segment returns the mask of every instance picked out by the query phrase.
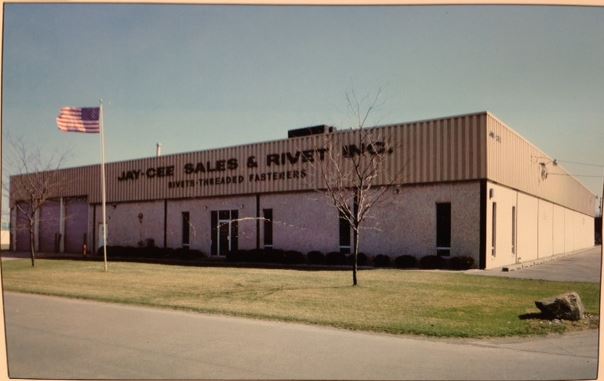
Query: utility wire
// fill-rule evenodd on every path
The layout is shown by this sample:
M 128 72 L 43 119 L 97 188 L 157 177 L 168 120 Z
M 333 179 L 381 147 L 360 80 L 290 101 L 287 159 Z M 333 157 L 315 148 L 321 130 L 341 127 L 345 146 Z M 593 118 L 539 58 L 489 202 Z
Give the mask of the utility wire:
M 555 175 L 563 176 L 582 177 L 589 177 L 598 178 L 602 178 L 604 175 L 595 175 L 577 174 L 573 174 L 555 173 L 548 173 L 548 176 Z
M 574 164 L 588 166 L 604 168 L 604 164 L 600 164 L 583 162 L 572 161 L 557 159 L 558 162 L 561 162 Z

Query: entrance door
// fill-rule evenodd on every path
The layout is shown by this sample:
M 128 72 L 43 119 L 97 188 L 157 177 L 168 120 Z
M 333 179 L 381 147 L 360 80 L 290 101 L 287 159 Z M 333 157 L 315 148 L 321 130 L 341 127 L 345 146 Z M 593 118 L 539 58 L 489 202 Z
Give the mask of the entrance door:
M 211 255 L 216 256 L 225 256 L 228 252 L 238 251 L 238 210 L 220 210 L 220 211 L 211 211 Z
M 231 220 L 219 220 L 218 234 L 217 238 L 218 246 L 218 255 L 224 256 L 231 250 L 230 245 L 230 240 Z

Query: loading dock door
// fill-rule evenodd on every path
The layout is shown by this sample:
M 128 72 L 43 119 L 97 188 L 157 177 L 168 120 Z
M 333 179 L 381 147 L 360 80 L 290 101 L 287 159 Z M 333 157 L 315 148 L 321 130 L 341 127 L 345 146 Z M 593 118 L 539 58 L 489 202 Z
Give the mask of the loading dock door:
M 86 198 L 71 198 L 65 200 L 65 252 L 70 253 L 82 253 L 82 246 L 86 239 L 86 235 L 88 228 L 88 204 Z
M 15 207 L 16 211 L 16 251 L 29 251 L 30 249 L 29 221 L 27 215 L 29 208 L 28 204 L 23 203 L 19 203 L 19 205 Z
M 49 200 L 40 208 L 39 219 L 39 252 L 46 252 L 50 253 L 59 251 L 60 214 L 60 202 L 56 200 Z

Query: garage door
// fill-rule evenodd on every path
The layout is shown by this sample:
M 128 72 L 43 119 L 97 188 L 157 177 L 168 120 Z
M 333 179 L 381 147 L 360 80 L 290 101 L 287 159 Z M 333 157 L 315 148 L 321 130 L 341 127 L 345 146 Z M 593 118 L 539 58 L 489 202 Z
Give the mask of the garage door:
M 83 243 L 85 242 L 88 225 L 88 204 L 86 198 L 72 198 L 68 199 L 65 199 L 65 252 L 70 253 L 81 253 Z
M 30 246 L 29 242 L 30 240 L 28 227 L 29 225 L 29 221 L 25 213 L 29 210 L 29 206 L 24 203 L 20 203 L 16 208 L 16 251 L 30 251 Z
M 49 200 L 41 207 L 39 215 L 39 252 L 57 252 L 59 248 L 58 245 L 58 237 L 60 230 L 60 202 L 53 200 Z

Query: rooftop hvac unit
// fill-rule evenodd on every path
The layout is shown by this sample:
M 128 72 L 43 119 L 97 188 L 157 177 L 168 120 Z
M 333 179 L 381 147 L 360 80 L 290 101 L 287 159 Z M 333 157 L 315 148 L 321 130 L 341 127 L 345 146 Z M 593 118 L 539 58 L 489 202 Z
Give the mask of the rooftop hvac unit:
M 288 138 L 307 136 L 313 135 L 330 133 L 334 131 L 335 127 L 324 125 L 315 125 L 317 126 L 312 126 L 295 129 L 288 131 Z

